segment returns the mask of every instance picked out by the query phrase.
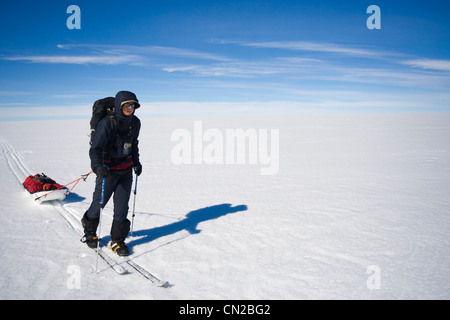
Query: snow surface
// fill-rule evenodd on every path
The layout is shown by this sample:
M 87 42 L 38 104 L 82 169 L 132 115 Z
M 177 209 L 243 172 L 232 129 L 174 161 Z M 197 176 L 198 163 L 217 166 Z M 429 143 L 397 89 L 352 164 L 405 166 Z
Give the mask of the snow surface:
M 79 220 L 90 204 L 95 178 L 92 174 L 86 182 L 81 181 L 65 201 L 39 205 L 33 202 L 20 184 L 26 175 L 44 172 L 63 185 L 90 171 L 88 152 L 88 120 L 0 122 L 1 165 L 0 250 L 0 299 L 425 299 L 450 299 L 450 236 L 450 114 L 316 115 L 239 117 L 143 118 L 140 141 L 141 157 L 144 170 L 139 178 L 136 206 L 135 233 L 128 240 L 134 260 L 162 279 L 170 282 L 171 288 L 158 288 L 135 272 L 120 277 L 100 259 L 98 275 L 93 272 L 95 253 L 79 241 Z M 259 164 L 174 165 L 171 159 L 171 150 L 177 144 L 170 138 L 175 129 L 182 128 L 192 131 L 195 119 L 202 121 L 204 129 L 280 129 L 280 171 L 274 175 L 261 175 Z M 101 234 L 107 238 L 112 218 L 112 202 L 104 210 Z

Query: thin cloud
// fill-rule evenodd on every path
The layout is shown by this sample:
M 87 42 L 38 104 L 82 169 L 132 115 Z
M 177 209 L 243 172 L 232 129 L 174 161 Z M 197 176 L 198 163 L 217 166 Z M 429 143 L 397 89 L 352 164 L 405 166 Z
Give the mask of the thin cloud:
M 294 57 L 272 59 L 251 61 L 247 60 L 217 63 L 205 65 L 175 65 L 164 67 L 163 70 L 167 72 L 190 72 L 190 73 L 202 76 L 210 76 L 243 77 L 253 77 L 273 75 L 292 74 L 299 74 L 309 72 L 307 71 L 314 67 L 311 66 L 319 64 L 323 61 L 316 59 Z
M 390 54 L 386 52 L 371 50 L 364 49 L 356 47 L 343 46 L 331 43 L 325 43 L 302 41 L 275 41 L 271 42 L 261 42 L 239 43 L 243 46 L 253 47 L 258 48 L 266 48 L 281 49 L 299 51 L 321 52 L 328 53 L 334 53 L 347 55 L 360 56 L 371 56 L 369 57 L 384 56 Z
M 32 63 L 69 64 L 85 65 L 86 64 L 111 65 L 116 65 L 125 64 L 139 66 L 144 66 L 148 60 L 158 56 L 161 57 L 171 57 L 189 59 L 221 61 L 231 61 L 231 59 L 210 53 L 193 50 L 170 47 L 156 46 L 141 46 L 119 45 L 107 45 L 85 44 L 72 45 L 58 44 L 57 48 L 64 50 L 79 49 L 86 49 L 91 52 L 89 54 L 59 55 L 41 55 L 4 57 L 0 59 L 11 61 L 20 61 Z
M 229 61 L 233 60 L 223 56 L 195 50 L 172 47 L 156 46 L 144 46 L 122 45 L 112 45 L 92 44 L 88 44 L 68 45 L 60 44 L 56 46 L 61 49 L 82 48 L 88 48 L 92 50 L 101 50 L 105 52 L 127 53 L 132 52 L 130 53 L 136 54 L 148 56 L 148 55 L 159 56 L 168 56 L 181 57 L 185 58 L 206 60 L 223 61 Z
M 206 60 L 227 61 L 231 61 L 232 59 L 217 55 L 193 50 L 169 47 L 153 46 L 147 47 L 139 47 L 140 50 L 145 51 L 156 54 L 165 55 L 175 56 L 189 58 Z
M 126 55 L 104 56 L 55 56 L 26 56 L 8 57 L 2 58 L 3 60 L 16 61 L 23 61 L 33 63 L 39 63 L 62 64 L 77 64 L 79 65 L 90 64 L 113 65 L 138 63 L 139 57 L 135 55 Z
M 204 76 L 211 76 L 218 77 L 216 76 L 235 77 L 249 77 L 280 74 L 284 72 L 279 68 L 268 66 L 263 66 L 256 64 L 247 63 L 243 62 L 237 63 L 227 63 L 211 65 L 202 65 L 178 66 L 167 67 L 163 68 L 164 71 L 169 72 L 189 72 L 197 75 Z
M 405 70 L 394 68 L 357 68 L 349 66 L 329 66 L 326 71 L 317 74 L 317 79 L 339 82 L 386 85 L 391 85 L 403 87 L 417 87 L 421 88 L 430 87 L 436 87 L 444 86 L 450 81 L 450 77 L 441 74 L 421 71 Z
M 429 69 L 443 71 L 450 71 L 450 60 L 446 60 L 426 59 L 415 59 L 417 60 L 412 60 L 404 61 L 403 64 L 411 66 L 417 68 L 425 69 Z

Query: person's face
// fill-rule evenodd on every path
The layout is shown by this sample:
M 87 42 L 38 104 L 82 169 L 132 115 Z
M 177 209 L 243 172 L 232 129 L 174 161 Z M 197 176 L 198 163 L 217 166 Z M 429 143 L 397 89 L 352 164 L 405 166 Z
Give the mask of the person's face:
M 129 116 L 133 114 L 135 107 L 134 103 L 126 103 L 122 105 L 122 111 L 124 115 Z

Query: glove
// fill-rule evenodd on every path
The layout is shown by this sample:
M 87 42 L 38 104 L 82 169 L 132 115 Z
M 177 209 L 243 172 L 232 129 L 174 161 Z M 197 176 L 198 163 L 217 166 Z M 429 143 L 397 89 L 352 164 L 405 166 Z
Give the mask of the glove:
M 142 165 L 138 164 L 140 165 L 135 166 L 134 169 L 136 175 L 139 176 L 142 172 Z
M 109 175 L 110 171 L 111 170 L 107 167 L 103 166 L 98 166 L 95 171 L 96 175 L 100 178 L 105 178 Z

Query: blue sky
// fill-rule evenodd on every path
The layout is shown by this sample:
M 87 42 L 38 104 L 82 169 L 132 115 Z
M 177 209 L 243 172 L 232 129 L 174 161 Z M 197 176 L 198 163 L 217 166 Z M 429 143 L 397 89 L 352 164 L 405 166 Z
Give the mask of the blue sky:
M 12 1 L 0 4 L 0 120 L 68 117 L 87 117 L 94 100 L 124 90 L 134 91 L 142 103 L 141 115 L 230 114 L 258 114 L 317 112 L 403 112 L 450 111 L 450 4 L 443 1 L 330 1 L 214 1 L 102 1 Z M 381 8 L 381 29 L 368 30 L 366 22 L 370 15 L 365 11 L 373 3 Z M 67 29 L 66 22 L 70 15 L 66 11 L 71 4 L 81 8 L 81 29 Z

